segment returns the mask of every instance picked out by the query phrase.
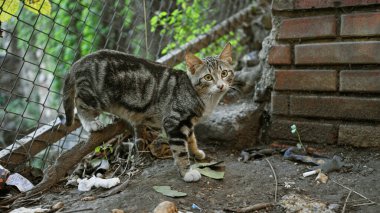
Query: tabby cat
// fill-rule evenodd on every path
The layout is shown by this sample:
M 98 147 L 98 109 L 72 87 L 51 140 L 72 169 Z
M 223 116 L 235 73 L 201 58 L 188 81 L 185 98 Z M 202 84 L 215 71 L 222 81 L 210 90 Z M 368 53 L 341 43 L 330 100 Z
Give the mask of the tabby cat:
M 64 109 L 66 114 L 66 125 L 71 126 L 74 121 L 74 108 L 76 107 L 78 116 L 84 129 L 89 132 L 96 131 L 104 127 L 97 117 L 101 112 L 107 112 L 127 120 L 135 126 L 144 125 L 163 128 L 168 135 L 170 148 L 181 175 L 186 182 L 198 181 L 201 177 L 199 172 L 190 168 L 188 148 L 197 159 L 205 159 L 205 153 L 197 147 L 197 143 L 194 133 L 194 126 L 202 118 L 209 115 L 232 84 L 234 77 L 234 71 L 232 65 L 231 46 L 229 42 L 219 56 L 207 57 L 202 60 L 188 52 L 185 57 L 188 71 L 185 72 L 164 66 L 160 64 L 113 50 L 101 50 L 86 56 L 74 63 L 70 72 L 65 79 L 63 98 Z

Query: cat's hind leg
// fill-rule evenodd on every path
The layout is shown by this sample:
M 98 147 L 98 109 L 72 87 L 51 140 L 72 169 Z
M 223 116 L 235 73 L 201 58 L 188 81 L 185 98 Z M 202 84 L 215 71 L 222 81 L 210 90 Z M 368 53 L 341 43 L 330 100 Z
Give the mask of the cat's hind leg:
M 77 97 L 76 102 L 77 113 L 80 120 L 83 128 L 88 132 L 92 132 L 100 130 L 104 128 L 104 124 L 103 124 L 98 120 L 97 119 L 98 114 L 99 116 L 99 112 L 91 107 L 87 106 L 79 97 L 78 99 Z

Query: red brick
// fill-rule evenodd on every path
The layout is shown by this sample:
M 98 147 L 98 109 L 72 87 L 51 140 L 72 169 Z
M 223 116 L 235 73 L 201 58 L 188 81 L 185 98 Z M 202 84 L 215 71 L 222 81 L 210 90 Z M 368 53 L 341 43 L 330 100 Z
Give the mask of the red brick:
M 272 92 L 271 95 L 271 112 L 272 114 L 283 115 L 287 115 L 288 113 L 288 102 L 289 96 L 284 94 L 281 94 L 276 92 Z
M 279 30 L 278 39 L 285 39 L 308 38 L 318 38 L 331 37 L 336 36 L 336 18 L 332 14 L 327 16 L 321 16 L 301 18 L 296 18 L 286 19 L 282 20 L 281 25 L 280 23 Z
M 351 145 L 358 147 L 380 147 L 380 126 L 378 125 L 372 125 L 374 126 L 366 125 L 340 125 L 339 128 L 338 143 L 340 144 Z
M 331 118 L 340 119 L 355 119 L 375 121 L 380 121 L 380 98 L 371 98 L 349 97 L 320 96 L 313 96 L 291 95 L 290 98 L 290 115 L 309 117 Z
M 375 92 L 379 93 L 380 91 L 380 70 L 345 70 L 340 72 L 340 91 L 351 92 Z
M 274 90 L 292 90 L 313 91 L 335 91 L 337 83 L 337 72 L 334 70 L 275 70 L 275 83 Z
M 367 41 L 363 42 L 343 42 L 323 43 L 307 44 L 295 45 L 295 63 L 299 65 L 302 64 L 380 64 L 380 55 L 378 52 L 380 48 L 380 41 Z
M 380 35 L 380 13 L 378 12 L 376 13 L 366 13 L 354 14 L 344 15 L 342 16 L 341 27 L 341 35 L 344 36 L 371 36 Z
M 291 134 L 290 127 L 291 125 L 295 124 L 299 133 L 301 137 L 301 141 L 303 142 L 322 143 L 333 144 L 337 142 L 337 138 L 338 130 L 333 124 L 311 121 L 296 121 L 281 119 L 277 119 L 275 117 L 271 124 L 270 131 L 270 135 L 272 139 L 292 140 L 299 141 L 296 135 Z
M 286 64 L 291 64 L 291 53 L 290 46 L 288 45 L 274 45 L 276 46 L 272 46 L 270 50 L 269 49 L 268 63 L 273 65 Z
M 379 4 L 380 0 L 294 0 L 294 9 L 302 9 L 323 8 L 340 7 L 353 6 L 362 6 L 374 4 Z

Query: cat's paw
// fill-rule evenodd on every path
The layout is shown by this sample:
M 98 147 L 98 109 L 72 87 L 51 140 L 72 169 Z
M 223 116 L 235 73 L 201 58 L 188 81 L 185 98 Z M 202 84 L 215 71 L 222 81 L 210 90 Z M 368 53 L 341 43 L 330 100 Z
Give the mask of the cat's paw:
M 97 120 L 95 121 L 88 122 L 86 123 L 82 123 L 83 128 L 88 132 L 93 132 L 98 131 L 104 128 L 105 127 L 104 124 Z
M 198 170 L 192 169 L 191 169 L 184 175 L 183 180 L 186 182 L 195 182 L 200 180 L 201 179 L 201 175 Z
M 199 149 L 197 152 L 196 154 L 195 152 L 195 158 L 199 160 L 205 159 L 206 157 L 206 155 L 204 151 Z

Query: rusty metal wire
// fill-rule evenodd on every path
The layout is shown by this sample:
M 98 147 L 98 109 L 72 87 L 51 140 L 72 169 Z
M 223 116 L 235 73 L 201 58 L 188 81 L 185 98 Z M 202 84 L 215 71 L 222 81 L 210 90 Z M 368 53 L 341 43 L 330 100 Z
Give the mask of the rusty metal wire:
M 24 1 L 20 1 L 20 7 L 18 11 L 9 21 L 0 24 L 1 36 L 0 41 L 0 164 L 12 164 L 9 153 L 24 155 L 27 162 L 38 168 L 43 168 L 52 163 L 57 156 L 80 141 L 86 134 L 79 128 L 53 144 L 50 140 L 36 141 L 37 129 L 44 127 L 53 127 L 58 120 L 58 116 L 63 113 L 61 91 L 63 78 L 74 61 L 87 54 L 103 48 L 114 49 L 150 59 L 156 60 L 164 56 L 163 49 L 171 42 L 181 43 L 176 41 L 173 31 L 161 31 L 160 27 L 152 31 L 150 20 L 156 15 L 164 11 L 169 14 L 176 9 L 181 9 L 179 2 L 166 0 L 161 1 L 149 0 L 144 1 L 146 11 L 144 11 L 143 1 L 123 0 L 78 0 L 74 1 L 64 0 L 50 0 L 52 11 L 50 15 L 33 13 L 27 10 Z M 220 23 L 252 4 L 253 0 L 209 0 L 208 7 L 201 8 L 200 16 L 206 16 L 205 24 Z M 29 143 L 22 144 L 27 139 Z M 146 26 L 143 18 L 147 20 Z

